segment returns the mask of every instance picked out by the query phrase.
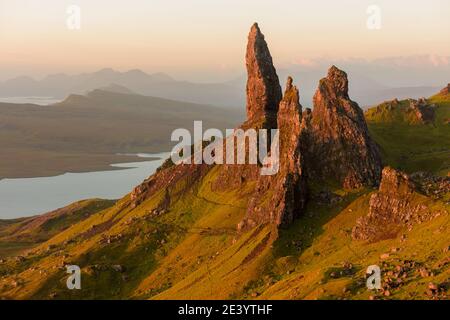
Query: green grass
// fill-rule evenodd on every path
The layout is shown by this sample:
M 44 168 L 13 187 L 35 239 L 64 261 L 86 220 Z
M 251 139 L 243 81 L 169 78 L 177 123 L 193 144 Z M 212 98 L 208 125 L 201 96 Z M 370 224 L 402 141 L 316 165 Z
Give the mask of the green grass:
M 409 125 L 419 125 L 420 123 L 415 115 L 414 111 L 409 109 L 410 103 L 408 100 L 403 100 L 401 101 L 396 100 L 384 102 L 377 106 L 369 109 L 365 112 L 365 116 L 367 121 L 379 123 L 390 124 L 400 124 L 398 123 Z
M 17 255 L 24 250 L 32 248 L 36 244 L 28 242 L 0 242 L 0 258 L 5 258 L 11 256 Z
M 366 114 L 369 130 L 371 135 L 381 148 L 384 164 L 403 170 L 409 173 L 417 171 L 429 171 L 442 175 L 446 175 L 450 170 L 450 125 L 445 123 L 445 119 L 450 118 L 450 99 L 438 95 L 429 99 L 429 102 L 437 104 L 436 116 L 434 124 L 422 124 L 412 125 L 398 120 L 394 111 L 393 121 L 381 121 L 382 118 L 372 118 L 370 109 Z
M 411 270 L 405 280 L 405 285 L 392 291 L 389 299 L 425 299 L 424 293 L 429 282 L 444 283 L 448 278 L 450 270 L 445 264 L 447 254 L 442 250 L 449 245 L 444 234 L 448 234 L 450 206 L 444 206 L 440 201 L 435 210 L 442 210 L 446 213 L 428 222 L 415 226 L 411 231 L 403 230 L 407 237 L 404 241 L 400 240 L 400 235 L 393 239 L 386 240 L 371 244 L 352 240 L 350 233 L 357 218 L 367 214 L 369 194 L 364 194 L 354 199 L 347 198 L 343 209 L 336 213 L 332 208 L 327 210 L 323 208 L 321 212 L 314 210 L 321 218 L 317 218 L 315 226 L 321 231 L 309 237 L 310 241 L 307 246 L 298 252 L 298 264 L 294 272 L 287 274 L 278 274 L 259 288 L 253 289 L 262 292 L 261 298 L 284 299 L 368 299 L 369 295 L 374 295 L 385 299 L 379 292 L 371 292 L 365 288 L 365 270 L 369 265 L 376 264 L 382 268 L 382 278 L 386 279 L 388 272 L 402 261 L 407 260 L 415 261 L 417 265 L 424 266 L 431 270 L 436 269 L 435 276 L 428 279 L 424 279 L 417 275 L 417 270 Z M 274 251 L 274 258 L 284 254 L 296 254 L 284 245 L 299 238 L 298 234 L 305 234 L 301 220 L 286 234 L 281 236 L 278 241 L 282 243 L 283 250 Z M 350 272 L 342 272 L 344 263 L 350 263 L 354 266 Z M 386 260 L 381 260 L 380 256 L 384 253 L 390 253 L 390 257 Z M 271 276 L 271 272 L 267 272 L 260 277 L 267 280 Z M 392 253 L 391 248 L 401 248 L 398 252 Z
M 326 186 L 342 199 L 335 204 L 329 205 L 310 202 L 304 215 L 286 229 L 278 230 L 272 225 L 262 225 L 239 235 L 236 227 L 246 214 L 249 198 L 254 191 L 255 183 L 250 181 L 238 190 L 224 187 L 220 192 L 213 187 L 221 175 L 221 166 L 214 166 L 198 181 L 192 181 L 189 175 L 170 185 L 168 191 L 171 202 L 167 212 L 158 216 L 151 216 L 152 210 L 159 206 L 167 191 L 161 189 L 136 207 L 130 206 L 130 195 L 126 196 L 109 208 L 93 212 L 85 218 L 83 211 L 47 220 L 38 230 L 57 233 L 45 242 L 31 248 L 23 261 L 9 259 L 0 265 L 0 297 L 20 299 L 32 298 L 47 299 L 54 296 L 58 299 L 275 299 L 367 299 L 371 294 L 383 298 L 378 292 L 371 292 L 365 289 L 365 269 L 372 264 L 378 264 L 386 274 L 407 260 L 434 271 L 434 275 L 427 278 L 418 277 L 413 270 L 408 273 L 403 286 L 394 290 L 389 298 L 398 299 L 412 298 L 423 299 L 428 282 L 445 283 L 450 276 L 446 254 L 443 249 L 448 247 L 449 221 L 450 206 L 441 200 L 429 199 L 430 210 L 442 212 L 440 216 L 430 221 L 416 225 L 412 230 L 400 230 L 407 235 L 407 240 L 396 238 L 370 243 L 352 240 L 351 231 L 359 217 L 367 215 L 372 189 L 345 190 L 330 182 Z M 408 171 L 427 170 L 444 174 L 448 170 L 449 130 L 442 121 L 449 116 L 450 104 L 438 96 L 432 98 L 439 106 L 435 125 L 409 125 L 397 123 L 369 123 L 370 130 L 382 149 L 385 162 Z M 82 291 L 68 291 L 65 286 L 65 264 L 78 264 L 82 269 Z M 310 189 L 312 195 L 323 190 L 323 185 L 311 184 Z M 0 221 L 0 231 L 12 227 L 11 223 Z M 114 271 L 113 265 L 123 265 L 123 272 Z M 390 253 L 390 257 L 384 261 L 379 258 L 384 253 Z M 11 254 L 16 254 L 15 247 L 10 245 Z M 391 248 L 401 248 L 393 254 Z

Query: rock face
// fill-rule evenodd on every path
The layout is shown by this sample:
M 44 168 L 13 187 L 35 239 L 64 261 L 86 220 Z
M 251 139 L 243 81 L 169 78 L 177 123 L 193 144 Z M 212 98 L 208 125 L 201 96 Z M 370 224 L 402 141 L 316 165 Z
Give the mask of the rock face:
M 435 112 L 436 106 L 432 104 L 431 105 L 427 103 L 426 99 L 422 98 L 418 100 L 415 100 L 411 99 L 410 102 L 410 110 L 413 111 L 417 119 L 420 123 L 430 123 L 434 121 L 435 117 Z
M 450 92 L 450 82 L 446 87 L 441 90 L 440 93 L 442 95 L 448 95 Z
M 358 104 L 349 99 L 348 92 L 348 81 L 346 73 L 333 66 L 329 69 L 327 77 L 322 79 L 313 99 L 314 107 L 312 112 L 311 129 L 309 134 L 308 161 L 307 168 L 309 176 L 324 181 L 334 180 L 346 188 L 354 188 L 377 185 L 379 181 L 381 172 L 381 160 L 377 146 L 370 137 L 363 113 Z
M 248 38 L 246 57 L 246 66 L 248 75 L 246 92 L 247 96 L 247 119 L 238 129 L 248 130 L 249 129 L 273 129 L 277 127 L 277 115 L 279 104 L 282 98 L 281 88 L 268 46 L 260 29 L 257 23 L 252 25 Z M 216 179 L 212 184 L 213 191 L 223 191 L 229 189 L 238 189 L 244 186 L 246 183 L 258 180 L 260 168 L 256 165 L 245 164 L 233 165 L 224 164 L 221 168 Z M 238 143 L 235 139 L 235 152 L 238 147 Z M 244 145 L 246 152 L 248 158 L 248 146 Z M 268 140 L 268 149 L 271 142 Z
M 428 220 L 432 217 L 432 213 L 422 200 L 421 196 L 416 193 L 417 189 L 415 184 L 408 175 L 389 167 L 383 168 L 381 184 L 378 192 L 372 194 L 369 204 L 369 211 L 368 215 L 357 220 L 356 224 L 352 231 L 352 237 L 357 240 L 367 240 L 372 242 L 395 237 L 402 228 L 411 226 L 416 223 Z
M 413 99 L 409 99 L 401 101 L 397 99 L 390 101 L 386 101 L 375 107 L 368 109 L 365 114 L 365 117 L 367 121 L 382 123 L 398 123 L 403 122 L 409 125 L 417 125 L 433 123 L 435 119 L 435 113 L 437 106 L 428 102 L 424 97 L 417 100 Z
M 156 173 L 134 188 L 130 194 L 130 199 L 128 204 L 131 208 L 135 208 L 153 195 L 161 190 L 165 190 L 165 193 L 157 208 L 166 210 L 172 201 L 176 202 L 177 196 L 181 195 L 188 190 L 191 185 L 200 180 L 208 173 L 210 166 L 203 164 L 180 164 L 170 166 L 164 169 L 158 169 Z M 171 194 L 173 188 L 178 182 L 184 180 L 186 181 L 186 185 L 181 189 Z M 170 198 L 174 196 L 174 200 Z
M 245 219 L 239 224 L 238 229 L 241 230 L 253 227 L 260 224 L 269 223 L 273 223 L 281 227 L 285 227 L 291 224 L 295 218 L 300 216 L 306 203 L 307 192 L 306 189 L 306 176 L 303 171 L 303 157 L 301 152 L 302 134 L 302 107 L 299 102 L 299 94 L 298 90 L 292 83 L 292 78 L 288 77 L 284 96 L 280 104 L 277 119 L 277 126 L 279 129 L 280 153 L 279 162 L 279 170 L 276 175 L 268 176 L 260 176 L 257 182 L 256 190 L 249 203 Z
M 247 120 L 253 122 L 262 122 L 263 127 L 271 128 L 275 127 L 278 107 L 282 97 L 281 89 L 276 71 L 273 65 L 273 61 L 266 42 L 256 22 L 251 28 L 248 38 L 246 57 L 246 64 L 248 76 L 247 85 Z
M 415 182 L 419 190 L 424 194 L 429 197 L 436 199 L 441 199 L 445 197 L 445 195 L 450 193 L 450 171 L 446 177 L 440 176 L 436 176 L 428 172 L 416 172 L 410 175 L 411 179 Z M 447 203 L 450 203 L 448 200 Z

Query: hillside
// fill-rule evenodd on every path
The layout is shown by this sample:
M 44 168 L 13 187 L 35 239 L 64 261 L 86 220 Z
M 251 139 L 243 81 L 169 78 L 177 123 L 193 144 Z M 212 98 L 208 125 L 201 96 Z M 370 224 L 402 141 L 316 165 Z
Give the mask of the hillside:
M 167 99 L 183 101 L 200 104 L 209 104 L 221 107 L 236 107 L 241 105 L 245 98 L 240 89 L 233 86 L 227 83 L 200 83 L 176 80 L 164 73 L 155 73 L 149 74 L 137 69 L 130 70 L 125 72 L 116 71 L 110 68 L 106 68 L 90 73 L 83 73 L 74 75 L 58 74 L 49 75 L 39 80 L 24 76 L 10 79 L 0 83 L 0 97 L 44 96 L 48 97 L 63 98 L 71 94 L 82 94 L 100 88 L 107 88 L 111 86 L 118 86 L 125 87 L 135 93 L 148 96 L 153 96 Z
M 320 80 L 313 100 L 314 110 L 303 109 L 299 99 L 300 93 L 292 78 L 288 78 L 283 93 L 266 41 L 258 25 L 254 24 L 249 32 L 246 55 L 247 78 L 247 118 L 238 128 L 279 129 L 280 137 L 279 171 L 273 175 L 261 175 L 259 164 L 174 164 L 169 160 L 154 174 L 109 208 L 88 216 L 35 247 L 0 262 L 0 297 L 7 299 L 342 299 L 448 299 L 450 270 L 449 250 L 450 178 L 426 173 L 405 174 L 396 168 L 384 166 L 377 142 L 381 145 L 384 157 L 388 159 L 393 149 L 380 143 L 383 131 L 372 137 L 361 108 L 349 95 L 349 81 L 346 73 L 335 66 L 330 67 L 326 75 Z M 66 290 L 66 265 L 79 265 L 82 271 L 82 290 Z M 374 264 L 379 265 L 382 273 L 382 289 L 375 291 L 366 290 L 366 268 Z M 435 122 L 442 118 L 442 96 L 432 98 L 438 106 Z M 405 162 L 410 167 L 416 162 Z
M 32 247 L 47 240 L 66 229 L 93 214 L 110 207 L 116 202 L 109 200 L 92 199 L 77 202 L 63 208 L 41 215 L 28 218 L 23 218 L 11 220 L 0 220 L 0 259 L 5 257 Z
M 0 178 L 48 176 L 68 172 L 92 171 L 110 169 L 109 164 L 113 163 L 141 161 L 135 157 L 115 155 L 119 153 L 160 152 L 170 150 L 173 144 L 170 140 L 171 132 L 177 128 L 191 128 L 194 120 L 204 120 L 205 126 L 222 129 L 235 127 L 242 117 L 242 111 L 152 97 L 99 90 L 95 90 L 84 95 L 70 95 L 62 102 L 54 105 L 44 106 L 0 103 L 0 146 L 2 153 L 0 160 Z
M 437 208 L 445 208 L 448 212 L 431 221 L 419 225 L 394 238 L 371 244 L 352 240 L 350 233 L 358 218 L 367 214 L 370 189 L 344 194 L 337 205 L 328 203 L 309 205 L 305 215 L 277 237 L 278 231 L 269 226 L 257 228 L 237 237 L 235 226 L 243 217 L 248 196 L 240 194 L 211 192 L 209 184 L 217 172 L 216 168 L 204 179 L 165 213 L 159 216 L 152 213 L 162 197 L 161 192 L 147 200 L 134 210 L 127 206 L 128 196 L 106 212 L 93 215 L 85 221 L 72 227 L 30 252 L 22 261 L 8 260 L 0 266 L 3 277 L 0 281 L 1 296 L 8 298 L 67 298 L 96 299 L 103 298 L 212 299 L 245 298 L 303 299 L 346 298 L 367 299 L 370 295 L 384 298 L 383 294 L 371 293 L 365 289 L 364 270 L 370 264 L 381 264 L 385 273 L 395 270 L 399 264 L 406 272 L 405 282 L 390 291 L 388 298 L 424 299 L 429 282 L 443 284 L 449 277 L 446 235 L 449 231 L 448 207 L 436 201 Z M 83 269 L 83 291 L 68 291 L 64 285 L 65 273 L 64 264 L 79 264 Z M 43 269 L 47 277 L 35 276 Z
M 450 95 L 444 91 L 425 100 L 425 105 L 432 106 L 433 112 L 432 120 L 422 121 L 410 107 L 411 102 L 407 100 L 386 102 L 368 110 L 365 114 L 370 132 L 376 142 L 380 145 L 385 163 L 410 173 L 417 171 L 430 171 L 445 176 L 450 170 L 450 127 L 449 123 L 450 115 Z
M 126 87 L 133 92 L 143 95 L 203 104 L 211 104 L 215 106 L 240 108 L 245 102 L 245 96 L 244 92 L 246 80 L 244 72 L 232 80 L 205 83 L 177 80 L 164 73 L 155 73 L 149 74 L 137 69 L 121 72 L 108 68 L 94 72 L 71 75 L 61 73 L 49 75 L 40 80 L 24 76 L 15 78 L 0 82 L 0 98 L 23 97 L 30 96 L 37 97 L 52 97 L 58 99 L 62 99 L 71 94 L 84 94 L 95 89 L 116 86 Z M 402 99 L 429 96 L 439 90 L 437 84 L 446 79 L 449 69 L 449 65 L 442 65 L 438 68 L 431 64 L 432 57 L 426 56 L 410 56 L 403 59 L 412 59 L 415 63 L 419 58 L 427 66 L 429 74 L 424 78 L 423 70 L 417 70 L 414 63 L 408 63 L 400 68 L 395 58 L 386 65 L 386 61 L 374 60 L 361 64 L 356 61 L 321 59 L 313 61 L 313 65 L 306 65 L 291 63 L 278 70 L 278 74 L 282 80 L 290 76 L 297 79 L 302 79 L 302 92 L 303 102 L 306 106 L 310 106 L 317 82 L 331 63 L 342 65 L 348 71 L 352 82 L 351 95 L 360 103 L 361 107 L 365 108 L 381 101 L 396 98 Z M 387 85 L 384 79 L 394 79 L 393 83 Z M 413 86 L 411 86 L 411 80 L 415 80 Z

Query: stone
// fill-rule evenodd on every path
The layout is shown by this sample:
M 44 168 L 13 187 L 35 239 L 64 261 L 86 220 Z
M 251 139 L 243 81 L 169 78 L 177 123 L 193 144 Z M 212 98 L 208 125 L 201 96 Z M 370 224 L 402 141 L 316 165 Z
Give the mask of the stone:
M 450 83 L 440 91 L 441 96 L 442 95 L 448 95 L 450 91 Z
M 438 290 L 438 286 L 435 284 L 431 282 L 428 284 L 428 289 L 433 290 L 431 291 L 436 291 Z
M 328 71 L 327 77 L 321 79 L 313 100 L 314 107 L 310 121 L 310 125 L 307 158 L 307 165 L 308 175 L 315 179 L 325 181 L 334 180 L 346 188 L 353 189 L 363 186 L 377 186 L 381 176 L 381 159 L 378 148 L 369 135 L 363 112 L 356 102 L 350 99 L 348 93 L 348 81 L 347 74 L 333 65 Z
M 433 215 L 427 206 L 421 203 L 415 203 L 413 200 L 418 190 L 415 184 L 407 174 L 389 167 L 383 169 L 381 182 L 379 187 L 379 191 L 371 195 L 369 203 L 369 211 L 368 215 L 358 219 L 352 231 L 352 237 L 356 240 L 367 240 L 371 242 L 375 242 L 381 240 L 395 238 L 400 231 L 406 226 L 409 230 L 414 225 L 431 219 Z M 407 239 L 402 236 L 402 240 Z
M 112 269 L 117 272 L 120 272 L 121 273 L 125 271 L 125 268 L 121 265 L 112 265 Z
M 279 104 L 282 98 L 282 93 L 278 76 L 274 67 L 271 55 L 264 37 L 257 23 L 255 23 L 251 28 L 248 38 L 246 57 L 246 64 L 248 77 L 246 90 L 247 92 L 247 119 L 251 122 L 264 122 L 263 127 L 270 128 L 274 128 L 276 124 L 276 117 L 278 110 Z
M 380 254 L 380 259 L 383 260 L 385 260 L 389 258 L 390 257 L 389 253 L 385 253 L 381 255 Z
M 419 270 L 420 276 L 421 274 L 421 277 L 425 278 L 429 276 L 429 273 L 426 268 L 422 268 Z
M 279 157 L 278 161 L 279 169 L 276 174 L 268 176 L 259 176 L 257 181 L 256 190 L 249 202 L 246 217 L 238 226 L 239 231 L 253 227 L 258 224 L 271 223 L 281 227 L 287 227 L 297 218 L 302 214 L 307 200 L 306 179 L 302 154 L 302 129 L 301 125 L 302 115 L 302 107 L 299 101 L 299 93 L 297 87 L 293 85 L 292 77 L 288 77 L 284 96 L 280 104 L 277 119 L 277 126 L 279 129 Z M 271 198 L 267 202 L 267 196 Z
M 427 103 L 426 99 L 422 98 L 418 100 L 411 99 L 409 100 L 410 102 L 409 111 L 413 113 L 419 123 L 424 123 L 422 124 L 430 123 L 434 122 L 435 116 L 435 105 L 431 105 Z

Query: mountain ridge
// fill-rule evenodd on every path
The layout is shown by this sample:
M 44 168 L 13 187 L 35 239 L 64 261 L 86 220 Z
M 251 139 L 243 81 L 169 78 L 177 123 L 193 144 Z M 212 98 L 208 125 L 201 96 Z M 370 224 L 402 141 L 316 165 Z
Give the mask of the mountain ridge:
M 48 96 L 58 98 L 63 98 L 71 93 L 83 94 L 87 91 L 102 87 L 109 86 L 114 83 L 128 88 L 136 93 L 153 96 L 190 102 L 230 107 L 241 107 L 245 102 L 245 96 L 243 92 L 246 82 L 245 75 L 228 81 L 205 83 L 177 80 L 162 72 L 148 74 L 139 69 L 135 69 L 123 72 L 116 71 L 110 68 L 105 68 L 94 72 L 75 75 L 59 74 L 49 75 L 40 80 L 25 76 L 15 78 L 0 82 L 0 96 L 8 97 L 15 96 Z M 412 98 L 416 99 L 434 94 L 440 87 L 429 85 L 385 85 L 381 82 L 371 79 L 362 71 L 353 68 L 349 73 L 351 82 L 350 92 L 353 97 L 364 108 L 371 106 L 382 100 Z M 315 89 L 315 84 L 326 70 L 326 65 L 321 65 L 314 69 L 302 68 L 295 65 L 278 69 L 281 80 L 291 76 L 296 79 L 302 79 L 302 94 L 304 106 L 310 106 Z M 345 66 L 348 66 L 345 61 L 339 62 Z M 373 68 L 367 68 L 369 72 Z
M 28 177 L 57 175 L 68 171 L 81 172 L 111 169 L 110 164 L 144 160 L 137 157 L 117 155 L 119 153 L 161 152 L 170 150 L 175 142 L 170 142 L 170 135 L 175 128 L 191 127 L 194 120 L 203 120 L 206 125 L 222 129 L 235 126 L 243 117 L 243 111 L 140 95 L 117 93 L 98 90 L 86 95 L 69 95 L 64 101 L 52 105 L 42 106 L 27 104 L 0 103 L 0 145 L 2 149 L 2 156 L 0 160 L 0 178 L 9 177 Z M 26 168 L 20 166 L 20 159 L 29 159 Z

